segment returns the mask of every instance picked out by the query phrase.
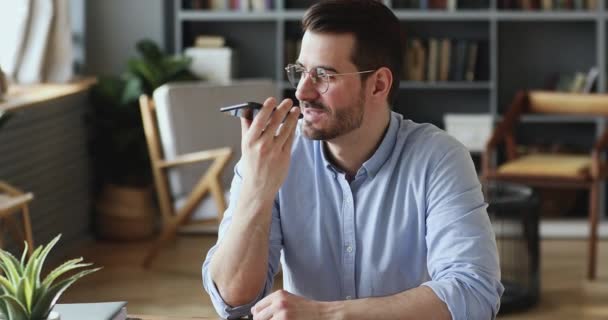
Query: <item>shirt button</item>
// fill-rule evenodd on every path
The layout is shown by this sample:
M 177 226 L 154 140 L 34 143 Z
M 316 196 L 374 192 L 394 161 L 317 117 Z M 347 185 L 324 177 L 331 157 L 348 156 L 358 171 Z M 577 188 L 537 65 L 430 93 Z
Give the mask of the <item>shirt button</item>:
M 346 296 L 347 301 L 348 300 L 351 300 L 353 298 L 350 296 Z
M 346 249 L 347 252 L 350 253 L 354 250 L 353 249 L 352 246 L 348 246 Z

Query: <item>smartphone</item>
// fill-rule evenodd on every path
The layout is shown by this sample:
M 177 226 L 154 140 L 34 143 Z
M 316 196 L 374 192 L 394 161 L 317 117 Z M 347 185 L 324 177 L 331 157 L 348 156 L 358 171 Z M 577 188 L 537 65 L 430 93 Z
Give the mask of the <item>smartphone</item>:
M 231 115 L 237 117 L 243 117 L 252 120 L 257 114 L 263 105 L 259 103 L 255 102 L 247 102 L 239 104 L 223 107 L 219 110 L 222 112 L 227 112 Z M 303 116 L 300 112 L 299 118 L 303 118 Z
M 255 117 L 263 105 L 259 103 L 255 102 L 246 102 L 240 104 L 223 107 L 219 110 L 222 112 L 227 112 L 231 115 L 237 117 L 242 117 L 251 120 Z

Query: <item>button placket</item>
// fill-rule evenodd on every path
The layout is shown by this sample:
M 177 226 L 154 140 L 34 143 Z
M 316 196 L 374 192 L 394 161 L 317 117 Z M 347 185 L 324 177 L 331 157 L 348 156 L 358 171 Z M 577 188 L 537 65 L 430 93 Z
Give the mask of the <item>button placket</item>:
M 354 223 L 355 213 L 351 190 L 350 186 L 344 177 L 341 180 L 341 185 L 343 196 L 342 216 L 343 220 L 343 243 L 344 247 L 342 252 L 343 258 L 343 288 L 345 297 L 356 297 L 355 270 L 355 256 L 356 252 L 355 241 L 355 227 Z

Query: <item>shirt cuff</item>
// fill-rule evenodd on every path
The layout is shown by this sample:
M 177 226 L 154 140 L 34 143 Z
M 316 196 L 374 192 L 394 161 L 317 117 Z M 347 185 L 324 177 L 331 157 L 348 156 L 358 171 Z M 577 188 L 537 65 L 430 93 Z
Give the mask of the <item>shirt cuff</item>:
M 251 316 L 251 308 L 264 296 L 265 290 L 263 289 L 259 295 L 251 302 L 243 305 L 237 306 L 231 306 L 227 304 L 221 296 L 215 284 L 208 272 L 204 276 L 207 289 L 214 307 L 219 316 L 223 319 L 239 319 Z

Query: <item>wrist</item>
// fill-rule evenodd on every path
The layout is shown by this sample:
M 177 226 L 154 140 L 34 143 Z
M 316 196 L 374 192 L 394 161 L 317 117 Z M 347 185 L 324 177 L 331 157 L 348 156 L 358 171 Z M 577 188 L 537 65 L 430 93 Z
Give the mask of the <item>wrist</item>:
M 347 319 L 345 311 L 345 303 L 342 301 L 332 301 L 330 302 L 319 302 L 319 318 L 323 320 L 343 320 Z

